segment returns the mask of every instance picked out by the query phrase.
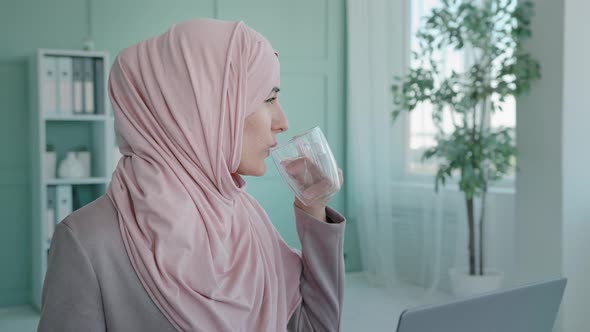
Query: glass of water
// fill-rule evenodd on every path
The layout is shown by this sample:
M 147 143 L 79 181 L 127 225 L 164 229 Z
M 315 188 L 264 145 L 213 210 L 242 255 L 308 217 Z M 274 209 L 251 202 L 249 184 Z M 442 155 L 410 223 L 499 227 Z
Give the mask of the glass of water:
M 326 139 L 320 128 L 317 126 L 311 129 L 293 137 L 286 143 L 276 147 L 271 150 L 271 155 L 275 164 L 278 169 L 281 176 L 288 185 L 298 199 L 307 206 L 312 206 L 327 203 L 340 189 L 340 181 L 338 171 L 338 166 Z

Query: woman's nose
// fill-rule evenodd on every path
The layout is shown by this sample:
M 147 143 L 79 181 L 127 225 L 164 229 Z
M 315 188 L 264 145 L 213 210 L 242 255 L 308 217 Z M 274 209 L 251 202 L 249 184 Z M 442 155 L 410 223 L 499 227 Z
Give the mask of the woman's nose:
M 275 129 L 276 130 L 280 132 L 284 132 L 288 130 L 288 122 L 287 118 L 282 109 L 282 108 L 279 107 L 279 112 L 277 112 L 278 114 Z

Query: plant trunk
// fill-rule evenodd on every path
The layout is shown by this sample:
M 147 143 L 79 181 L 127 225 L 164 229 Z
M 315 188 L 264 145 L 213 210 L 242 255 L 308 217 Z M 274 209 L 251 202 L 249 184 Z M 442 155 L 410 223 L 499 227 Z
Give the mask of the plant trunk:
M 468 219 L 469 241 L 468 245 L 469 255 L 469 271 L 470 275 L 475 275 L 476 273 L 475 247 L 475 237 L 474 226 L 475 222 L 474 213 L 474 205 L 473 198 L 466 198 L 467 209 Z
M 479 228 L 479 274 L 483 276 L 484 274 L 484 221 L 486 202 L 486 198 L 487 190 L 484 189 L 482 196 L 480 213 Z
M 479 275 L 483 276 L 484 275 L 484 271 L 483 266 L 484 264 L 483 259 L 484 261 L 483 248 L 483 232 L 484 234 L 483 228 L 483 224 L 482 219 L 480 219 L 479 228 Z

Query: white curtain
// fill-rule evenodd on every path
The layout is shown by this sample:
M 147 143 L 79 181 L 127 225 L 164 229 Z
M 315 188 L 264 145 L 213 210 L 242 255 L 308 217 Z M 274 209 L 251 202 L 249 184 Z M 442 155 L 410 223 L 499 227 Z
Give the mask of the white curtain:
M 391 35 L 396 33 L 389 16 L 395 2 L 386 0 L 347 0 L 348 67 L 347 158 L 347 172 L 349 180 L 347 187 L 348 215 L 358 229 L 363 269 L 374 283 L 391 286 L 396 283 L 396 273 L 393 261 L 393 231 L 391 221 L 391 198 L 390 185 L 392 181 L 391 164 L 391 122 L 388 115 L 391 108 L 390 81 L 392 70 Z M 398 37 L 402 35 L 402 31 L 397 31 Z
M 407 172 L 408 149 L 408 117 L 402 116 L 393 127 L 389 116 L 393 107 L 391 89 L 392 77 L 404 73 L 410 52 L 410 0 L 347 0 L 348 75 L 347 110 L 347 191 L 348 217 L 358 231 L 363 269 L 373 284 L 395 289 L 411 285 L 432 290 L 449 290 L 448 269 L 455 266 L 465 266 L 467 262 L 467 235 L 465 205 L 462 193 L 452 183 L 435 195 L 433 188 L 433 175 L 416 176 Z M 486 233 L 486 254 L 486 263 L 507 272 L 513 268 L 514 190 L 492 190 L 488 197 Z M 420 6 L 431 6 L 436 0 L 416 0 Z

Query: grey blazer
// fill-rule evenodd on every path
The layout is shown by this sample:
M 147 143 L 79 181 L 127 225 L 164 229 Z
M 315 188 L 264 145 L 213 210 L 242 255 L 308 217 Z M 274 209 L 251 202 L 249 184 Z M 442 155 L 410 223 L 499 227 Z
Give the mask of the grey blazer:
M 107 195 L 102 197 L 73 213 L 60 223 L 56 227 L 49 253 L 47 270 L 42 293 L 42 308 L 38 332 L 54 331 L 67 332 L 89 331 L 156 332 L 175 331 L 174 327 L 159 310 L 143 287 L 132 266 L 125 249 L 118 225 L 116 210 Z M 322 222 L 295 207 L 296 225 L 302 248 L 303 271 L 300 280 L 300 289 L 303 300 L 290 319 L 286 331 L 340 331 L 344 284 L 344 268 L 343 247 L 345 219 L 334 210 L 327 208 L 329 223 Z

